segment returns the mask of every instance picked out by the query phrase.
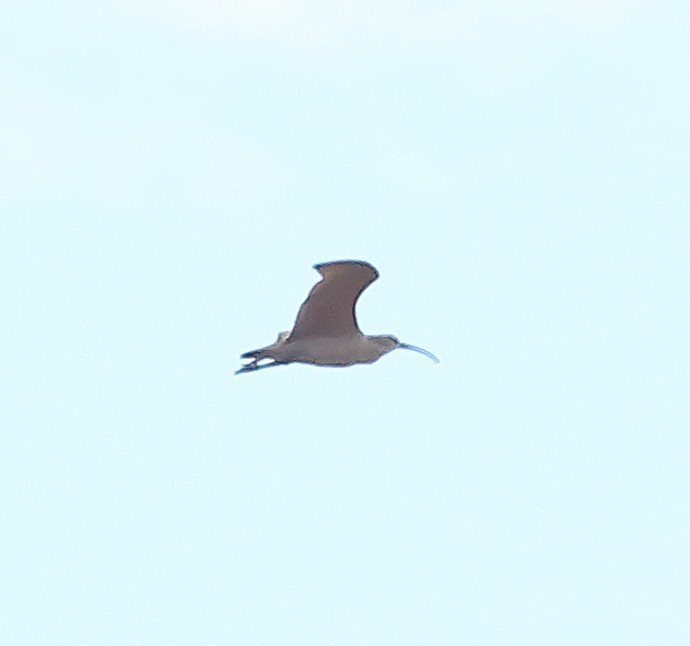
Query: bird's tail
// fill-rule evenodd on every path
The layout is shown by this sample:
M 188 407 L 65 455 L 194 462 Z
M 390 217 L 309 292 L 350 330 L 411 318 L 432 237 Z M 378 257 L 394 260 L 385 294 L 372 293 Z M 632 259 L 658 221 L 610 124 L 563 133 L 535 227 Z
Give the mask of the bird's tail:
M 235 372 L 235 374 L 240 374 L 246 372 L 254 371 L 260 368 L 259 361 L 264 358 L 268 358 L 265 352 L 268 348 L 263 348 L 257 350 L 246 352 L 240 355 L 240 359 L 246 359 L 251 360 L 242 365 L 240 369 Z
M 255 350 L 246 352 L 240 355 L 241 359 L 249 360 L 247 363 L 243 364 L 241 368 L 234 374 L 239 374 L 244 372 L 248 372 L 273 365 L 277 365 L 272 351 L 274 346 L 268 346 Z M 271 359 L 274 361 L 267 363 L 259 364 L 259 362 L 264 359 Z
M 240 359 L 252 359 L 255 363 L 265 358 L 273 358 L 271 352 L 273 345 L 251 351 L 246 352 L 240 355 Z
M 246 352 L 240 355 L 240 359 L 249 359 L 250 361 L 242 366 L 236 373 L 246 372 L 273 365 L 278 365 L 280 362 L 276 360 L 274 350 L 289 337 L 289 332 L 281 332 L 278 336 L 277 340 L 274 344 L 255 350 Z M 259 365 L 259 362 L 264 359 L 273 359 L 272 363 Z

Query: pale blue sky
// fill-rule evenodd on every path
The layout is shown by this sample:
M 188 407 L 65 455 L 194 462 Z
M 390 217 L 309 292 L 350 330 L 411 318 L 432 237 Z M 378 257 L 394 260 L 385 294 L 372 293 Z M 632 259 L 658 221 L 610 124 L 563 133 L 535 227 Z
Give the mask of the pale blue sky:
M 253 2 L 133 0 L 119 3 L 27 2 L 4 8 L 0 32 L 0 288 L 3 305 L 0 579 L 0 643 L 15 646 L 425 645 L 520 646 L 690 644 L 690 459 L 688 278 L 690 274 L 690 11 L 684 2 L 534 0 L 530 2 Z M 412 352 L 394 352 L 373 365 L 333 370 L 296 365 L 235 377 L 239 353 L 267 344 L 291 325 L 299 305 L 317 278 L 313 263 L 345 258 L 370 260 L 382 274 L 359 303 L 359 320 L 365 333 L 393 335 L 438 354 L 439 366 Z

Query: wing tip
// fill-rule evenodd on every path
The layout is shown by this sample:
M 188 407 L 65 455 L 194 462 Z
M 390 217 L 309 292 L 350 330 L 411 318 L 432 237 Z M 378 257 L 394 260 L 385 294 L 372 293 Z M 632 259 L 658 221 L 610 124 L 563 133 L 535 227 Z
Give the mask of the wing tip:
M 373 275 L 371 281 L 376 280 L 379 276 L 377 269 L 371 264 L 365 261 L 360 260 L 344 259 L 345 260 L 340 260 L 317 263 L 312 267 L 323 276 L 325 276 L 323 270 L 335 265 L 357 265 L 368 269 Z

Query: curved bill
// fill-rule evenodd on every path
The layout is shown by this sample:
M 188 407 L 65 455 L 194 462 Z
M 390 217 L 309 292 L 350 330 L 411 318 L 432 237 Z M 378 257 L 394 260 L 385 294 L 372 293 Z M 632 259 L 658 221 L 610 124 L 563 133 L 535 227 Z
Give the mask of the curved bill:
M 399 343 L 398 346 L 400 348 L 411 350 L 422 354 L 428 357 L 434 361 L 434 362 L 439 363 L 439 359 L 432 353 L 426 350 L 416 346 L 404 343 Z

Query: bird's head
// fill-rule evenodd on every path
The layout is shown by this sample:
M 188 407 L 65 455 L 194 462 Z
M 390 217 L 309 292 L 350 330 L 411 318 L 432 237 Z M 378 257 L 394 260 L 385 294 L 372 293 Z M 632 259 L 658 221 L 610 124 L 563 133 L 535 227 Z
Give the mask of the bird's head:
M 388 335 L 374 337 L 378 346 L 386 353 L 398 348 L 410 350 L 420 353 L 428 357 L 438 364 L 440 360 L 430 352 L 422 348 L 401 342 L 394 336 Z

